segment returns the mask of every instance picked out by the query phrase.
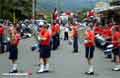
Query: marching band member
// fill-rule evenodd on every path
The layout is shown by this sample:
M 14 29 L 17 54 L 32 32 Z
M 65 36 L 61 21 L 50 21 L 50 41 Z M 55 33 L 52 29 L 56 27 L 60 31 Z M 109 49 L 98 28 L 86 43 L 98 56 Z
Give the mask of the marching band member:
M 10 72 L 11 73 L 17 73 L 18 72 L 17 67 L 16 60 L 17 62 L 18 56 L 18 47 L 20 39 L 20 34 L 17 32 L 15 27 L 13 27 L 10 33 L 10 39 L 9 52 L 9 58 L 12 63 L 12 68 Z
M 58 20 L 55 26 L 56 30 L 57 43 L 57 49 L 59 47 L 60 43 L 60 24 L 58 22 Z
M 106 54 L 105 52 L 106 58 L 107 58 L 111 59 L 112 57 L 112 53 L 111 48 L 107 47 L 110 45 L 111 45 L 112 39 L 112 32 L 111 27 L 107 26 L 105 28 L 104 26 L 103 33 L 103 37 L 105 38 L 106 42 L 106 44 L 104 46 L 104 50 L 106 50 Z
M 90 71 L 86 72 L 86 74 L 91 75 L 95 74 L 94 73 L 92 62 L 93 56 L 94 58 L 95 45 L 95 37 L 94 32 L 93 32 L 91 27 L 87 27 L 87 31 L 85 33 L 86 37 L 85 35 L 85 54 L 88 64 L 90 67 L 89 66 L 89 70 Z
M 115 68 L 113 68 L 113 71 L 120 71 L 120 30 L 119 26 L 115 28 L 114 34 L 112 39 L 114 47 L 113 52 L 115 56 L 115 60 L 116 64 Z
M 52 49 L 55 50 L 57 49 L 57 31 L 56 26 L 56 22 L 54 20 L 54 22 L 51 29 L 52 31 Z
M 72 35 L 73 43 L 73 53 L 77 53 L 78 51 L 78 26 L 74 23 L 72 26 L 71 37 Z
M 39 68 L 38 73 L 42 73 L 48 71 L 49 71 L 49 66 L 48 59 L 50 58 L 51 54 L 50 50 L 52 50 L 50 48 L 51 36 L 50 32 L 48 30 L 48 25 L 43 25 L 40 32 L 39 33 L 40 40 L 39 44 L 39 48 L 40 56 L 39 55 L 40 61 L 40 70 Z
M 4 39 L 3 41 L 4 35 L 4 29 L 2 25 L 0 25 L 0 46 L 1 44 L 0 49 L 0 53 L 3 53 L 4 51 L 4 42 L 3 44 Z

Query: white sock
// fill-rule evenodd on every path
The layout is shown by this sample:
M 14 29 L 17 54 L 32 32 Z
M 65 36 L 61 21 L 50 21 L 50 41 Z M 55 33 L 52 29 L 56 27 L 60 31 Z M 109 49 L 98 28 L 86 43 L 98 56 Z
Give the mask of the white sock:
M 17 68 L 17 64 L 13 64 L 13 70 L 16 70 Z
M 90 65 L 89 70 L 89 72 L 93 72 L 93 67 L 94 66 Z
M 49 64 L 46 64 L 45 66 L 45 70 L 49 70 Z
M 42 64 L 41 63 L 39 71 L 43 71 L 44 69 L 44 65 Z

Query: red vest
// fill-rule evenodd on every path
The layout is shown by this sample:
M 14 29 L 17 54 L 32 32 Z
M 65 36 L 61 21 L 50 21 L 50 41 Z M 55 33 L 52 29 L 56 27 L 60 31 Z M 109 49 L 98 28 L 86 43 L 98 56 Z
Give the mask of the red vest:
M 4 34 L 4 28 L 2 27 L 0 27 L 0 36 L 3 36 Z
M 73 29 L 73 37 L 78 37 L 78 27 L 77 26 L 73 26 L 72 31 Z
M 120 32 L 115 32 L 112 39 L 113 43 L 113 44 L 115 47 L 119 47 L 120 49 L 120 42 L 117 41 L 120 41 Z
M 60 31 L 60 25 L 58 24 L 55 25 L 56 31 L 58 34 Z
M 16 34 L 15 38 L 16 36 L 16 45 L 19 45 L 20 39 L 21 39 L 20 34 Z
M 41 42 L 40 41 L 40 45 L 45 46 L 49 46 L 50 45 L 51 37 L 49 32 L 47 31 L 42 31 L 42 35 L 41 33 L 41 31 L 39 35 L 43 37 L 47 38 L 47 40 L 45 40 Z
M 95 36 L 94 32 L 90 31 L 91 32 L 86 32 L 86 38 L 87 36 L 86 40 L 91 40 L 92 42 L 85 43 L 86 48 L 87 47 L 91 47 L 95 46 Z

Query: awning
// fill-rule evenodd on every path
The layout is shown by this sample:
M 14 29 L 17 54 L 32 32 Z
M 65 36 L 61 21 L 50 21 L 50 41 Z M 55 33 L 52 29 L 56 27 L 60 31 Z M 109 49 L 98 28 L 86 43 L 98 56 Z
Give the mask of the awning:
M 111 11 L 120 10 L 120 6 L 110 6 L 112 7 L 102 8 L 94 8 L 95 12 L 98 13 L 109 11 Z

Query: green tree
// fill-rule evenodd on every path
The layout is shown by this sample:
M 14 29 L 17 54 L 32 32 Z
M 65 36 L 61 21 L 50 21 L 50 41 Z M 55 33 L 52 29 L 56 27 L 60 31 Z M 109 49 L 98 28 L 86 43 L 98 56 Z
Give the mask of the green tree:
M 0 18 L 7 19 L 5 18 L 10 19 L 14 18 L 13 17 L 13 13 L 15 13 L 17 19 L 21 19 L 25 17 L 30 17 L 32 12 L 32 0 L 0 0 L 0 10 L 1 14 L 0 12 Z

